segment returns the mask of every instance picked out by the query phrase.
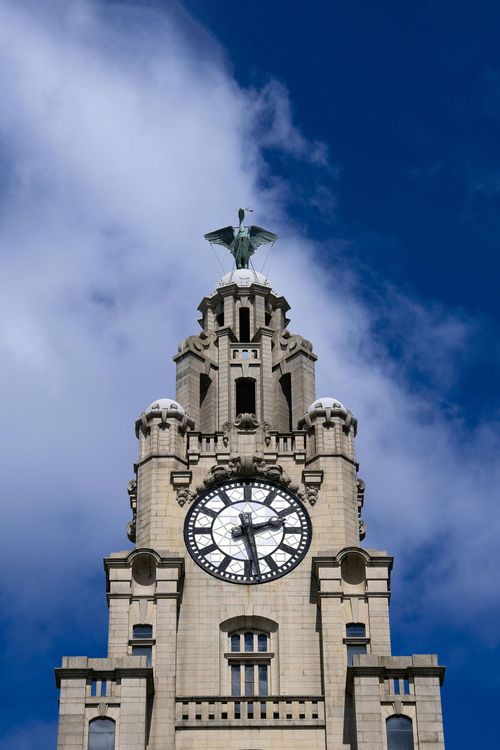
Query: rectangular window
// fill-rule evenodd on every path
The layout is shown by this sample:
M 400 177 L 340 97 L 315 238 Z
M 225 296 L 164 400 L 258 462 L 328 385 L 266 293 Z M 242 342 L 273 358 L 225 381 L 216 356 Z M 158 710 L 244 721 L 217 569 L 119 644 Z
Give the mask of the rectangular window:
M 267 636 L 264 634 L 259 634 L 258 637 L 258 651 L 261 652 L 266 652 L 268 647 L 267 644 L 267 640 L 268 642 Z
M 245 672 L 245 696 L 250 696 L 254 695 L 254 665 L 248 665 L 248 664 L 244 666 Z
M 366 629 L 364 623 L 350 623 L 346 625 L 346 635 L 348 638 L 353 637 L 360 637 L 364 638 L 366 635 Z
M 244 637 L 245 645 L 245 651 L 248 652 L 252 652 L 254 649 L 254 637 L 253 633 L 245 633 Z
M 348 666 L 352 666 L 353 662 L 353 656 L 356 654 L 366 654 L 367 650 L 366 645 L 362 644 L 358 645 L 353 644 L 349 644 L 347 647 L 347 652 Z
M 141 656 L 147 656 L 147 665 L 148 667 L 152 666 L 152 646 L 132 646 L 132 655 Z
M 240 635 L 238 634 L 236 635 L 232 635 L 231 638 L 231 652 L 239 652 L 240 650 Z
M 96 697 L 97 695 L 97 680 L 92 680 L 91 685 L 91 696 Z
M 133 638 L 144 638 L 142 639 L 152 638 L 152 625 L 133 625 Z
M 240 681 L 240 665 L 231 665 L 231 696 L 238 696 L 241 694 Z
M 394 686 L 394 693 L 395 695 L 399 695 L 400 693 L 400 683 L 399 679 L 395 679 L 393 680 Z
M 258 665 L 259 692 L 259 696 L 264 696 L 268 695 L 268 665 Z
M 407 694 L 407 696 L 410 692 L 409 681 L 408 679 L 404 679 L 404 694 Z

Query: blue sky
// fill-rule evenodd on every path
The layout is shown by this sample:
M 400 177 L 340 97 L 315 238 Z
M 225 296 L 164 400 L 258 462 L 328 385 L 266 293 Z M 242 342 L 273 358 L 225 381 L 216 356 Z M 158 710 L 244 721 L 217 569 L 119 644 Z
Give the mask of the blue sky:
M 239 205 L 252 205 L 256 222 L 280 234 L 268 275 L 292 306 L 292 330 L 311 338 L 318 353 L 318 394 L 338 397 L 359 417 L 358 452 L 366 485 L 367 546 L 387 549 L 396 556 L 391 609 L 394 653 L 437 652 L 448 670 L 443 697 L 448 748 L 477 746 L 477 717 L 496 697 L 499 685 L 498 488 L 498 269 L 500 169 L 500 9 L 496 3 L 296 2 L 108 2 L 0 0 L 0 260 L 4 282 L 0 303 L 3 411 L 2 454 L 4 459 L 0 639 L 4 669 L 0 750 L 54 748 L 58 700 L 52 670 L 64 655 L 104 655 L 107 621 L 101 557 L 128 546 L 124 531 L 129 518 L 126 487 L 135 457 L 134 419 L 152 399 L 175 394 L 172 357 L 180 340 L 196 330 L 196 306 L 221 275 L 201 235 L 230 221 Z M 495 744 L 497 732 L 482 721 L 482 745 Z

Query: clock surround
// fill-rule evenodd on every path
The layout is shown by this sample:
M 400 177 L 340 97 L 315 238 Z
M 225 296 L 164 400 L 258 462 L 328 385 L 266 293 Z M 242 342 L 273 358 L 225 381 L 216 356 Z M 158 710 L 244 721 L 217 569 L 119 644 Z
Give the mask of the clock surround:
M 185 544 L 194 562 L 209 574 L 226 582 L 249 585 L 269 582 L 288 574 L 300 564 L 309 549 L 312 535 L 312 528 L 309 514 L 298 497 L 288 489 L 264 480 L 249 478 L 224 482 L 202 492 L 194 502 L 185 519 L 184 530 Z

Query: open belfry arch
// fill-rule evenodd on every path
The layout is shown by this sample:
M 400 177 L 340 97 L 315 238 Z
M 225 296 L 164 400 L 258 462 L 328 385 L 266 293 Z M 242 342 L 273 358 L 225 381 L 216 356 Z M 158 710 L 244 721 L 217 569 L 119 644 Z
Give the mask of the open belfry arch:
M 389 615 L 390 577 L 393 560 L 387 553 L 361 546 L 366 530 L 361 514 L 365 494 L 355 454 L 356 418 L 337 398 L 315 396 L 315 355 L 310 341 L 289 331 L 288 304 L 265 277 L 249 266 L 255 248 L 278 239 L 272 232 L 244 224 L 245 211 L 239 210 L 239 228 L 227 227 L 205 235 L 209 241 L 229 248 L 236 265 L 199 304 L 201 332 L 182 341 L 174 358 L 176 369 L 176 398 L 158 398 L 137 418 L 138 459 L 128 491 L 132 514 L 127 534 L 134 547 L 104 559 L 110 623 L 107 658 L 65 657 L 55 676 L 60 689 L 59 750 L 281 750 L 442 750 L 444 746 L 440 692 L 444 672 L 435 655 L 391 656 Z

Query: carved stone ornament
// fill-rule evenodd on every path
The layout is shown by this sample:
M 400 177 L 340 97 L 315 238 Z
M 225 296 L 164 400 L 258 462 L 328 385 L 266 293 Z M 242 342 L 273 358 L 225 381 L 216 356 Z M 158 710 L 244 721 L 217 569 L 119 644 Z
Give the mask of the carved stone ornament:
M 402 700 L 398 699 L 393 702 L 393 710 L 395 714 L 402 714 L 403 712 L 403 705 Z
M 129 540 L 134 544 L 136 540 L 136 524 L 137 502 L 137 483 L 136 479 L 134 479 L 129 481 L 127 488 L 127 491 L 129 495 L 130 506 L 132 511 L 132 519 L 129 523 L 127 527 L 127 536 Z
M 243 430 L 251 430 L 257 428 L 259 425 L 256 415 L 252 413 L 242 413 L 237 415 L 234 424 L 238 429 Z
M 302 348 L 308 351 L 312 352 L 313 346 L 311 342 L 298 334 L 293 334 L 286 330 L 285 331 L 276 333 L 276 337 L 280 346 L 290 353 L 298 349 Z
M 176 496 L 178 504 L 182 507 L 186 504 L 186 502 L 190 503 L 196 496 L 196 492 L 190 490 L 185 487 L 178 487 L 176 490 Z
M 274 464 L 268 465 L 262 454 L 255 454 L 251 456 L 233 456 L 226 466 L 219 464 L 212 466 L 209 472 L 203 481 L 203 485 L 198 488 L 199 491 L 219 483 L 227 481 L 234 478 L 260 478 L 265 479 L 276 484 L 280 484 L 287 487 L 292 491 L 298 491 L 298 486 L 292 483 L 290 478 L 281 465 Z
M 312 507 L 317 501 L 319 493 L 319 486 L 306 486 L 301 489 L 298 492 L 299 497 L 305 502 L 307 501 Z
M 190 350 L 200 354 L 211 346 L 215 342 L 216 338 L 215 332 L 211 331 L 207 333 L 203 332 L 199 335 L 192 335 L 185 339 L 178 346 L 178 352 L 183 353 Z
M 361 512 L 364 504 L 365 484 L 364 480 L 358 477 L 356 484 L 356 492 L 358 515 L 359 530 L 360 540 L 364 539 L 366 535 L 366 524 L 361 517 Z
M 232 427 L 231 423 L 229 422 L 225 422 L 222 427 L 223 434 L 223 438 L 222 438 L 224 446 L 226 447 L 229 445 L 230 435 Z

